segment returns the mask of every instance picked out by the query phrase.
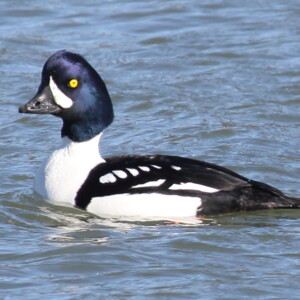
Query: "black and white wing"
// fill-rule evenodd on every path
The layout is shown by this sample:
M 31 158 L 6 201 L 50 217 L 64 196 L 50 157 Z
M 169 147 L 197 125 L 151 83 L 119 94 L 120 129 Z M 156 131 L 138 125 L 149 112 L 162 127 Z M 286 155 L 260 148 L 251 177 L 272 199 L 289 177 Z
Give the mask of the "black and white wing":
M 93 169 L 78 192 L 75 202 L 78 207 L 85 209 L 89 204 L 92 198 L 108 196 L 119 194 L 131 194 L 158 193 L 162 194 L 201 198 L 202 202 L 197 214 L 205 215 L 222 213 L 234 211 L 261 209 L 275 207 L 283 207 L 283 205 L 292 205 L 285 202 L 292 198 L 285 197 L 279 190 L 265 184 L 248 179 L 230 170 L 216 165 L 201 161 L 181 157 L 160 155 L 146 156 L 140 156 L 124 156 L 108 158 L 105 163 L 100 164 Z

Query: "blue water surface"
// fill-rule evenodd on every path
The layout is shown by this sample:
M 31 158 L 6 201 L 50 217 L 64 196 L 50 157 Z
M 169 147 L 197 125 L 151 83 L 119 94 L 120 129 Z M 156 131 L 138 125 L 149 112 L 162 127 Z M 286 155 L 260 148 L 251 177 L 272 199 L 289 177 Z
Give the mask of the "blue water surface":
M 99 72 L 105 81 L 112 97 L 116 116 L 113 125 L 106 132 L 100 148 L 103 155 L 159 153 L 185 156 L 205 160 L 228 167 L 246 176 L 275 186 L 290 195 L 299 196 L 300 150 L 299 132 L 300 100 L 300 10 L 298 1 L 230 1 L 220 0 L 126 1 L 104 0 L 71 1 L 1 0 L 0 5 L 0 170 L 1 174 L 0 229 L 0 299 L 6 299 L 95 299 L 299 299 L 300 262 L 300 242 L 299 211 L 267 211 L 226 215 L 204 220 L 197 224 L 173 225 L 162 222 L 125 222 L 100 218 L 73 208 L 54 206 L 43 199 L 32 190 L 34 175 L 43 158 L 60 143 L 60 120 L 50 116 L 18 115 L 18 106 L 28 101 L 38 88 L 42 66 L 47 58 L 56 50 L 65 49 L 83 54 Z

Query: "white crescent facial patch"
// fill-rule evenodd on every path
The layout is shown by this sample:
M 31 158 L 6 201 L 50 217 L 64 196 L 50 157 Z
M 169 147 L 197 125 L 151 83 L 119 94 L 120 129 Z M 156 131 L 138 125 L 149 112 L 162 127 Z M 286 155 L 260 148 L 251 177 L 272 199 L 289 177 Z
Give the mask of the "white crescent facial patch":
M 73 105 L 73 101 L 60 90 L 54 81 L 51 75 L 49 85 L 54 98 L 54 100 L 58 106 L 65 109 L 69 108 Z

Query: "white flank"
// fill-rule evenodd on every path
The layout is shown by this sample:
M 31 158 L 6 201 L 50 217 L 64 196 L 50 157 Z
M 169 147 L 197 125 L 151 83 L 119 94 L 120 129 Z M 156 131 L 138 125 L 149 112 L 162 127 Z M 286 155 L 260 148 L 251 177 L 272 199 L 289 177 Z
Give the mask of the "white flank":
M 174 184 L 170 187 L 168 188 L 171 190 L 196 190 L 201 192 L 212 193 L 218 192 L 219 190 L 214 188 L 199 184 L 192 183 L 188 182 L 189 183 Z
M 100 177 L 99 181 L 104 184 L 107 183 L 112 183 L 116 182 L 117 179 L 116 178 L 112 173 L 109 173 L 105 175 Z
M 136 185 L 131 188 L 134 188 L 150 187 L 155 187 L 159 186 L 165 182 L 165 180 L 164 179 L 160 179 L 156 181 L 150 181 L 143 184 Z
M 54 81 L 52 77 L 51 75 L 49 85 L 55 101 L 57 105 L 58 105 L 61 107 L 66 109 L 71 107 L 73 105 L 73 101 L 60 90 Z
M 173 195 L 165 195 L 152 193 L 154 194 L 136 194 L 132 195 L 128 194 L 109 196 L 98 198 L 93 198 L 87 209 L 87 211 L 100 216 L 134 217 L 141 218 L 149 218 L 153 217 L 157 218 L 180 217 L 196 217 L 197 208 L 201 205 L 201 199 L 196 197 L 184 197 Z
M 103 158 L 101 157 L 98 149 L 99 141 L 101 134 L 85 142 L 74 142 L 67 138 L 63 138 L 61 147 L 52 153 L 40 168 L 35 180 L 35 190 L 44 197 L 54 202 L 61 202 L 74 204 L 74 200 L 79 189 L 87 177 L 91 169 L 92 169 L 97 165 L 104 162 Z
M 139 174 L 138 170 L 131 168 L 127 168 L 128 171 L 134 176 L 138 176 Z

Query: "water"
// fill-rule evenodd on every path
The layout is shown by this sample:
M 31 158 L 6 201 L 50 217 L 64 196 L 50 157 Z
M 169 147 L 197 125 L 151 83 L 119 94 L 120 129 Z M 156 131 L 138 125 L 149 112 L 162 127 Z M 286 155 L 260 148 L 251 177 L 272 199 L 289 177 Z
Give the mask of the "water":
M 60 48 L 83 54 L 101 74 L 106 82 L 114 103 L 116 117 L 114 123 L 106 132 L 101 148 L 104 155 L 135 153 L 160 153 L 186 156 L 210 161 L 230 168 L 246 176 L 274 185 L 290 195 L 299 195 L 300 149 L 299 129 L 300 101 L 300 22 L 300 10 L 298 1 L 155 1 L 59 1 L 55 0 L 41 1 L 1 0 L 0 5 L 0 78 L 1 119 L 0 123 L 1 175 L 0 229 L 1 233 L 0 256 L 0 299 L 37 299 L 44 296 L 49 299 L 162 299 L 299 299 L 300 259 L 299 211 L 272 211 L 245 213 L 215 217 L 197 225 L 166 225 L 162 222 L 125 222 L 103 219 L 72 208 L 53 206 L 33 192 L 32 182 L 37 168 L 45 155 L 59 143 L 60 120 L 47 116 L 25 116 L 17 113 L 18 106 L 32 97 L 38 86 L 42 66 L 49 55 Z

